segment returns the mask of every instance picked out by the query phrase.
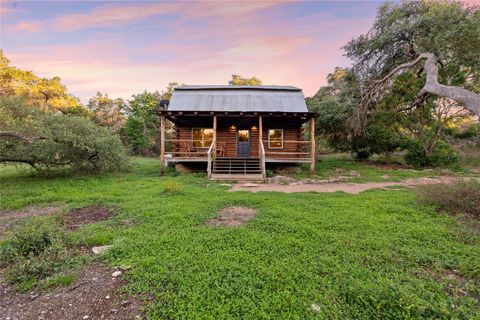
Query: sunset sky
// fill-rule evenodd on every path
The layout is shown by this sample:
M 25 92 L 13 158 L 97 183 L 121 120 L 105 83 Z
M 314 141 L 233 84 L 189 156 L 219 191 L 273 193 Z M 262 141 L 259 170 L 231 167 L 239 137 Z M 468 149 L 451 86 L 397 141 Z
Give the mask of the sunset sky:
M 179 2 L 73 1 L 1 1 L 1 47 L 13 66 L 32 71 L 38 75 L 47 77 L 60 76 L 72 94 L 85 102 L 98 91 L 117 97 L 127 98 L 144 90 L 162 90 L 171 81 L 188 84 L 226 84 L 233 73 L 260 78 L 264 84 L 293 85 L 302 88 L 307 96 L 314 94 L 325 81 L 325 76 L 337 66 L 346 66 L 350 63 L 343 55 L 341 47 L 354 37 L 368 31 L 374 19 L 379 2 L 369 1 L 290 2 L 282 1 L 257 2 L 207 1 Z

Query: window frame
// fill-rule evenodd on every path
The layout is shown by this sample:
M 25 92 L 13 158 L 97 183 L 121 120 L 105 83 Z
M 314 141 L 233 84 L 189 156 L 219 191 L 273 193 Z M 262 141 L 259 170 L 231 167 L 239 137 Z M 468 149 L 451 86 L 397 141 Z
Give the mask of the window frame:
M 277 128 L 279 129 L 268 129 L 268 149 L 283 149 L 284 147 L 284 129 Z M 279 147 L 272 147 L 271 144 L 270 132 L 274 130 L 280 130 L 281 132 L 281 146 Z M 278 142 L 280 141 L 274 140 L 274 142 Z
M 192 146 L 196 148 L 209 148 L 210 146 L 211 145 L 205 146 L 205 136 L 204 131 L 207 130 L 212 130 L 213 132 L 213 128 L 203 127 L 192 127 L 191 130 L 191 134 Z M 200 146 L 196 146 L 195 143 L 194 137 L 193 137 L 195 128 L 201 130 L 201 136 L 202 136 L 201 140 L 201 144 Z M 213 140 L 213 137 L 212 138 Z

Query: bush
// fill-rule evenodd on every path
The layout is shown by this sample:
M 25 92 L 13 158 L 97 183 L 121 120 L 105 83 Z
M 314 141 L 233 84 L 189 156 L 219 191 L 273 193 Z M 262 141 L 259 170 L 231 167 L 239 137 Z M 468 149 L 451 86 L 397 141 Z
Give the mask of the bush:
M 68 250 L 68 242 L 64 232 L 55 224 L 45 222 L 33 221 L 18 228 L 12 237 L 3 243 L 0 248 L 0 267 L 7 267 L 6 278 L 11 284 L 16 284 L 21 288 L 27 289 L 37 281 L 48 277 L 54 274 L 67 260 L 70 256 Z
M 64 168 L 75 171 L 92 172 L 115 171 L 125 169 L 128 164 L 128 158 L 119 136 L 107 128 L 97 126 L 89 119 L 83 117 L 44 112 L 26 105 L 22 99 L 3 97 L 0 101 L 0 125 L 4 131 L 15 132 L 17 136 L 2 136 L 0 143 L 0 153 L 3 161 L 22 163 L 27 163 L 40 170 L 48 170 L 54 168 Z
M 449 185 L 440 184 L 420 186 L 416 188 L 420 201 L 436 206 L 438 210 L 454 214 L 466 214 L 480 221 L 480 181 L 473 179 L 465 181 L 461 181 L 457 183 Z
M 462 128 L 456 127 L 450 128 L 446 128 L 446 134 L 458 139 L 467 139 L 476 137 L 480 135 L 480 124 L 473 124 L 462 130 Z
M 167 181 L 165 184 L 165 186 L 163 192 L 169 195 L 173 195 L 180 194 L 182 193 L 183 185 L 176 181 Z
M 405 158 L 406 163 L 414 167 L 442 167 L 451 166 L 457 164 L 459 160 L 459 156 L 450 145 L 440 140 L 429 157 L 425 151 L 419 143 L 415 141 L 409 144 Z

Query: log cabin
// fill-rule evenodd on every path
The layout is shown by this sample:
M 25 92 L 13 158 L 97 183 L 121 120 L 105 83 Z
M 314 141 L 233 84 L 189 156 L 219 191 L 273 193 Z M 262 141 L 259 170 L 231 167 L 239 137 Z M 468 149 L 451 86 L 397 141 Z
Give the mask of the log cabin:
M 160 158 L 162 174 L 168 164 L 184 167 L 199 165 L 207 172 L 209 178 L 215 180 L 265 180 L 267 166 L 274 164 L 291 164 L 309 163 L 311 175 L 315 170 L 314 113 L 308 112 L 303 93 L 301 89 L 291 86 L 228 86 L 197 85 L 175 87 L 170 101 L 163 103 L 158 112 L 160 118 L 161 136 Z M 170 121 L 172 125 L 169 137 L 166 139 L 166 121 Z M 309 123 L 310 139 L 306 141 L 304 131 Z M 167 143 L 169 151 L 165 152 Z

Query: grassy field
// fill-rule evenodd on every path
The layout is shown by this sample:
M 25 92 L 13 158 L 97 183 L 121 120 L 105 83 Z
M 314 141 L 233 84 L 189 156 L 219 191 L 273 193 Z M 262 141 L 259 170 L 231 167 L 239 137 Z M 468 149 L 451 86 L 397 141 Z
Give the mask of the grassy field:
M 101 204 L 117 209 L 116 218 L 78 229 L 71 236 L 77 244 L 86 245 L 114 244 L 114 249 L 104 257 L 110 266 L 126 265 L 132 268 L 125 274 L 130 292 L 153 296 L 146 314 L 152 319 L 318 319 L 412 319 L 421 318 L 444 319 L 479 319 L 480 309 L 480 238 L 467 230 L 453 217 L 436 213 L 434 209 L 418 203 L 411 190 L 372 190 L 356 195 L 340 193 L 304 193 L 294 194 L 229 192 L 227 187 L 196 174 L 158 176 L 158 162 L 153 159 L 137 159 L 131 171 L 124 174 L 51 178 L 43 178 L 33 175 L 26 169 L 1 168 L 1 207 L 6 208 L 21 208 L 28 205 L 62 204 L 67 209 L 96 204 Z M 318 177 L 326 176 L 336 168 L 360 171 L 362 175 L 358 181 L 386 181 L 435 174 L 436 172 L 385 170 L 344 160 L 333 159 L 324 161 L 318 166 Z M 243 226 L 232 228 L 207 226 L 204 222 L 226 206 L 247 206 L 258 210 L 256 218 Z

